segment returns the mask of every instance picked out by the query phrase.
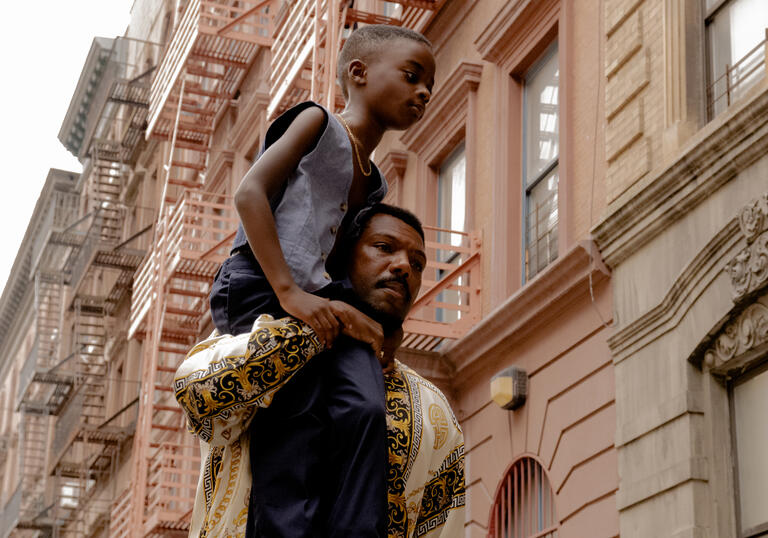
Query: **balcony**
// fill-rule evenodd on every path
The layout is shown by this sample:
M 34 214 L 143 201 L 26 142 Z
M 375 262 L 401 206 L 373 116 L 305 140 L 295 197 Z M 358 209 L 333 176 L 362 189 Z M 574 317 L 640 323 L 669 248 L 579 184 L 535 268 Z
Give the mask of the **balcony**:
M 111 140 L 118 144 L 119 150 L 113 154 L 115 159 L 126 162 L 131 160 L 138 143 L 142 138 L 144 123 L 147 115 L 150 78 L 155 60 L 162 53 L 160 44 L 123 37 L 111 39 L 96 37 L 93 42 L 65 117 L 58 135 L 59 139 L 72 154 L 82 161 L 92 156 L 93 148 L 102 140 Z
M 231 197 L 198 191 L 186 190 L 174 206 L 167 210 L 166 221 L 155 242 L 155 247 L 140 266 L 134 281 L 128 337 L 144 332 L 145 321 L 150 308 L 156 298 L 157 286 L 168 286 L 168 306 L 164 331 L 177 334 L 179 338 L 196 338 L 199 334 L 198 323 L 208 307 L 207 299 L 209 286 L 222 261 L 228 257 L 230 246 L 239 220 L 235 214 Z
M 233 96 L 259 47 L 269 47 L 272 43 L 272 7 L 275 1 L 239 0 L 189 0 L 152 81 L 146 138 L 153 135 L 168 139 L 173 131 L 183 80 L 185 93 L 190 95 L 190 99 L 183 98 L 179 123 L 179 140 L 206 145 L 202 140 L 208 133 L 200 133 L 200 129 L 211 124 L 221 105 Z
M 430 226 L 424 226 L 428 259 L 422 282 L 422 290 L 404 324 L 404 337 L 402 347 L 407 350 L 425 352 L 438 351 L 446 340 L 460 339 L 481 317 L 482 268 L 480 255 L 482 244 L 479 233 L 448 230 Z
M 131 288 L 134 274 L 150 247 L 152 230 L 156 213 L 154 209 L 138 207 L 128 207 L 121 204 L 105 203 L 91 212 L 88 218 L 88 226 L 81 246 L 72 252 L 67 264 L 69 268 L 69 281 L 75 296 L 86 293 L 104 298 L 106 306 L 106 314 L 110 316 Z
M 746 95 L 757 83 L 765 78 L 766 72 L 766 60 L 768 56 L 768 27 L 765 38 L 736 62 L 732 65 L 725 64 L 723 74 L 716 78 L 707 88 L 707 107 L 708 119 L 711 120 L 730 106 L 732 102 Z
M 195 497 L 200 470 L 199 446 L 176 445 L 171 443 L 162 443 L 150 459 L 145 522 L 145 535 L 153 535 L 168 531 L 187 531 Z

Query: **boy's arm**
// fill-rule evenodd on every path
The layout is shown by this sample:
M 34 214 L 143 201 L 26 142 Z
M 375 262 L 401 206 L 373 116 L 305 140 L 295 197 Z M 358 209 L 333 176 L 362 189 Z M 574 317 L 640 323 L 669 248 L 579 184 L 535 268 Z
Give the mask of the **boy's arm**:
M 269 316 L 260 316 L 251 333 L 234 336 L 226 335 L 205 340 L 194 347 L 176 372 L 173 385 L 175 396 L 186 416 L 189 430 L 206 442 L 213 445 L 224 445 L 237 439 L 246 429 L 259 407 L 268 407 L 275 393 L 313 357 L 324 349 L 309 325 L 291 318 L 274 320 Z
M 309 325 L 290 317 L 274 320 L 269 316 L 260 316 L 251 333 L 233 336 L 227 335 L 208 339 L 198 344 L 190 351 L 174 377 L 174 394 L 187 418 L 189 430 L 211 445 L 225 445 L 237 439 L 246 429 L 259 407 L 267 408 L 275 394 L 313 357 L 324 349 Z M 381 325 L 361 313 L 355 324 L 343 327 L 345 335 L 370 344 L 381 338 Z M 330 305 L 343 317 L 353 307 L 334 300 Z
M 340 326 L 329 305 L 329 301 L 306 292 L 294 282 L 280 246 L 273 214 L 270 205 L 270 199 L 281 190 L 290 174 L 294 171 L 303 157 L 316 143 L 326 123 L 325 111 L 313 106 L 300 112 L 285 131 L 262 155 L 245 175 L 235 194 L 235 206 L 240 217 L 248 242 L 268 281 L 285 311 L 310 325 L 325 345 L 330 345 L 338 333 Z

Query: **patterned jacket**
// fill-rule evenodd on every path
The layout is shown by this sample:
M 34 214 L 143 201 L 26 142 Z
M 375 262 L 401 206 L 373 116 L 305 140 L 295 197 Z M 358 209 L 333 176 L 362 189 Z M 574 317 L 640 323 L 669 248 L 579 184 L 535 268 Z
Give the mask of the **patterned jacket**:
M 240 335 L 213 336 L 194 347 L 177 371 L 174 381 L 175 395 L 186 415 L 190 431 L 199 437 L 201 449 L 201 470 L 189 536 L 208 537 L 244 537 L 251 482 L 250 477 L 248 424 L 258 410 L 269 405 L 275 393 L 305 364 L 323 349 L 311 328 L 292 318 L 274 319 L 262 315 L 254 325 L 252 332 Z M 463 433 L 445 397 L 434 385 L 397 360 L 394 372 L 385 377 L 387 418 L 389 538 L 451 538 L 463 535 L 465 498 Z

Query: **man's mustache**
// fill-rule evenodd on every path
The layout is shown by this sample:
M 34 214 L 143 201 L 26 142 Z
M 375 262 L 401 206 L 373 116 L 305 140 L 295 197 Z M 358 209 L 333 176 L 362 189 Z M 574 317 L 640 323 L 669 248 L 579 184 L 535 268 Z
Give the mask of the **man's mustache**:
M 400 284 L 402 287 L 405 299 L 410 302 L 411 298 L 411 294 L 408 285 L 406 277 L 393 276 L 393 277 L 382 279 L 377 282 L 375 288 L 382 288 L 389 287 L 388 284 L 395 282 Z

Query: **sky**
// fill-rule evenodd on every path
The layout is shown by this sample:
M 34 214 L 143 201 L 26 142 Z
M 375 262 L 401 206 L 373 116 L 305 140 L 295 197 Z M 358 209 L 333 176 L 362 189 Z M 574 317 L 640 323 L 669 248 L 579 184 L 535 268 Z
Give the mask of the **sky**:
M 113 37 L 123 35 L 128 24 L 133 0 L 42 0 L 35 2 L 4 2 L 3 15 L 0 19 L 0 55 L 4 81 L 0 86 L 2 109 L 0 133 L 0 157 L 5 178 L 2 182 L 5 191 L 0 195 L 0 286 L 4 287 L 49 169 L 56 168 L 80 172 L 83 168 L 58 140 L 57 136 L 94 37 Z

